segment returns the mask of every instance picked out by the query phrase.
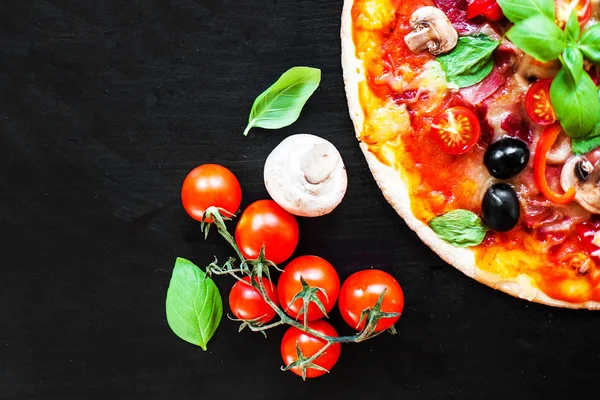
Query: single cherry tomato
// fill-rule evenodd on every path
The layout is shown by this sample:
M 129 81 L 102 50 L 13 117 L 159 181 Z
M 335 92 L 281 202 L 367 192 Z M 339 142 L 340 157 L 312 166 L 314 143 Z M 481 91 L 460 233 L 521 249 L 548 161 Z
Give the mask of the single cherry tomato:
M 250 204 L 243 212 L 235 229 L 235 240 L 244 257 L 251 259 L 255 259 L 259 256 L 261 248 L 265 246 L 265 257 L 276 264 L 280 264 L 290 257 L 298 244 L 299 234 L 298 224 L 294 216 L 286 211 L 275 202 L 271 200 L 260 200 Z
M 457 106 L 443 111 L 436 115 L 432 121 L 431 128 L 433 139 L 443 152 L 455 155 L 464 154 L 476 144 L 480 137 L 481 133 L 481 129 L 479 121 L 475 113 L 465 107 Z
M 482 15 L 487 19 L 491 21 L 497 21 L 501 20 L 504 16 L 503 12 L 501 8 L 496 0 L 471 0 L 467 6 L 467 18 L 470 19 Z
M 536 184 L 541 193 L 550 201 L 559 204 L 565 204 L 569 203 L 575 198 L 576 191 L 573 187 L 569 188 L 565 193 L 561 194 L 554 192 L 549 186 L 546 177 L 546 159 L 548 153 L 554 144 L 562 129 L 559 123 L 546 127 L 538 141 L 534 157 L 534 176 Z
M 553 78 L 537 80 L 528 90 L 525 99 L 525 109 L 530 119 L 535 123 L 541 125 L 552 125 L 556 120 L 556 115 L 550 99 L 549 89 Z
M 316 298 L 321 301 L 327 313 L 331 311 L 337 299 L 340 288 L 340 281 L 337 273 L 334 267 L 328 262 L 322 258 L 317 256 L 302 256 L 293 260 L 286 266 L 281 275 L 278 282 L 278 295 L 279 301 L 283 309 L 292 317 L 298 319 L 304 319 L 302 311 L 304 302 L 300 297 L 292 303 L 293 298 L 303 290 L 301 278 L 312 288 L 318 288 L 322 289 L 315 292 Z M 313 321 L 321 318 L 325 315 L 314 302 L 309 302 L 307 309 L 307 321 Z
M 557 24 L 562 28 L 564 28 L 569 17 L 572 11 L 575 11 L 579 22 L 580 26 L 584 26 L 591 18 L 592 14 L 592 7 L 591 0 L 556 0 L 555 5 Z
M 327 343 L 325 340 L 318 338 L 295 327 L 290 327 L 283 336 L 281 344 L 281 354 L 285 365 L 287 366 L 299 359 L 298 355 L 297 346 L 305 359 L 314 355 L 324 347 Z M 331 369 L 338 361 L 341 351 L 341 343 L 335 343 L 328 347 L 325 352 L 313 361 L 314 364 L 323 368 L 328 371 L 312 368 L 306 368 L 306 377 L 311 378 L 321 376 Z M 336 330 L 328 323 L 322 320 L 309 322 L 308 327 L 323 334 L 333 337 L 338 337 Z M 289 370 L 300 376 L 303 376 L 301 368 L 294 367 Z
M 229 302 L 230 308 L 235 317 L 242 320 L 257 320 L 263 323 L 269 322 L 276 314 L 272 307 L 265 301 L 258 290 L 250 285 L 250 277 L 244 277 L 243 281 L 237 281 L 231 289 L 229 297 Z M 278 300 L 276 296 L 276 286 L 266 278 L 262 278 L 262 283 L 269 298 L 278 306 Z M 258 282 L 257 277 L 254 282 Z
M 576 225 L 576 229 L 580 240 L 584 245 L 585 248 L 590 255 L 591 256 L 596 258 L 596 260 L 600 260 L 600 220 L 596 219 L 598 220 L 584 222 Z
M 385 291 L 380 311 L 390 313 L 401 313 L 404 306 L 404 297 L 402 289 L 399 283 L 389 274 L 383 271 L 374 269 L 370 269 L 357 272 L 351 275 L 342 285 L 339 296 L 338 305 L 343 319 L 353 328 L 360 330 L 364 327 L 366 318 L 361 321 L 361 316 L 364 310 L 374 307 L 382 294 Z M 380 331 L 391 327 L 399 318 L 399 316 L 389 318 L 383 318 L 379 320 L 374 331 Z
M 203 215 L 207 208 L 211 206 L 222 208 L 232 215 L 240 208 L 242 194 L 240 183 L 233 173 L 225 167 L 215 164 L 204 164 L 193 169 L 185 178 L 182 186 L 181 197 L 184 208 L 189 215 L 197 221 L 201 221 Z M 206 222 L 213 222 L 210 218 Z

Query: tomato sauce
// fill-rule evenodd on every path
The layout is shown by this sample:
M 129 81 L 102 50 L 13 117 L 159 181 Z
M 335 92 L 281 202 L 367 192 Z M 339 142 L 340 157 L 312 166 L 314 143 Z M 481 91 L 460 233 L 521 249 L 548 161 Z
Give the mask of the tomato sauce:
M 404 41 L 405 35 L 411 31 L 408 20 L 415 10 L 425 5 L 433 5 L 432 1 L 414 0 L 387 0 L 388 6 L 395 10 L 394 16 L 375 30 L 361 22 L 373 12 L 373 4 L 383 4 L 387 1 L 356 0 L 352 9 L 353 35 L 357 56 L 364 61 L 367 90 L 358 91 L 364 113 L 367 117 L 376 103 L 383 104 L 391 99 L 396 103 L 405 105 L 410 114 L 412 128 L 399 133 L 400 145 L 395 149 L 397 161 L 403 169 L 403 178 L 408 183 L 412 212 L 417 218 L 426 223 L 432 218 L 454 209 L 463 208 L 481 215 L 481 199 L 490 179 L 489 175 L 476 179 L 467 172 L 481 169 L 483 165 L 483 155 L 487 146 L 485 138 L 466 154 L 457 156 L 444 153 L 432 142 L 430 125 L 434 114 L 449 107 L 462 104 L 460 94 L 447 91 L 439 107 L 433 112 L 420 110 L 415 106 L 421 99 L 415 97 L 422 95 L 415 91 L 398 92 L 380 78 L 386 75 L 401 74 L 404 80 L 415 79 L 424 69 L 424 65 L 434 58 L 429 52 L 411 53 Z M 558 246 L 551 246 L 553 238 L 541 235 L 522 221 L 513 229 L 505 233 L 490 231 L 482 244 L 473 248 L 479 269 L 496 274 L 504 278 L 515 278 L 524 273 L 534 280 L 537 287 L 551 298 L 576 303 L 588 301 L 600 301 L 600 273 L 596 271 L 594 259 L 590 257 L 574 233 Z M 372 144 L 370 150 L 384 162 L 390 162 L 381 152 L 379 144 Z

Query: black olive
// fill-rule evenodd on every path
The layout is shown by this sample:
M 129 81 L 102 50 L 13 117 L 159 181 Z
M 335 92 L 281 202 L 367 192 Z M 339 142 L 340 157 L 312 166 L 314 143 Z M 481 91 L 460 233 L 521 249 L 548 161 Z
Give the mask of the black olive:
M 482 205 L 482 214 L 484 222 L 492 229 L 503 232 L 512 229 L 518 223 L 520 216 L 520 207 L 516 193 L 512 187 L 505 183 L 495 183 L 486 192 L 483 198 Z
M 527 144 L 519 139 L 509 137 L 498 140 L 489 146 L 484 155 L 484 164 L 492 176 L 499 179 L 506 179 L 515 176 L 524 169 L 528 162 L 529 158 L 529 150 Z

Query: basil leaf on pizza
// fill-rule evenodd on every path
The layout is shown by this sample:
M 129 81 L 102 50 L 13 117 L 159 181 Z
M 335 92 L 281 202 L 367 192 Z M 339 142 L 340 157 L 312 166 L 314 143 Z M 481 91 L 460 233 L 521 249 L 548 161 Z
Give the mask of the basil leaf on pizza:
M 587 73 L 583 73 L 577 83 L 569 71 L 563 67 L 554 78 L 550 87 L 550 95 L 553 107 L 560 122 L 563 128 L 568 135 L 575 138 L 584 137 L 590 133 L 600 118 L 600 103 L 597 94 L 597 89 L 593 81 Z
M 529 18 L 533 16 L 540 15 L 544 16 L 553 21 L 555 18 L 555 4 L 554 0 L 497 0 L 504 14 L 511 22 L 515 23 Z
M 486 234 L 489 229 L 485 226 L 480 218 L 474 213 L 467 210 L 459 209 L 448 212 L 429 221 L 429 225 L 434 232 L 443 240 L 448 243 L 457 247 L 467 247 L 479 245 L 484 239 Z
M 600 64 L 600 24 L 595 24 L 586 30 L 581 37 L 579 44 L 579 48 L 585 57 L 589 60 L 596 64 Z
M 546 62 L 556 59 L 562 53 L 565 48 L 565 36 L 562 30 L 555 24 L 554 20 L 550 19 L 545 15 L 537 15 L 521 21 L 517 22 L 513 27 L 509 29 L 506 35 L 514 44 L 539 61 Z
M 267 129 L 278 129 L 292 124 L 297 120 L 303 107 L 310 97 L 319 86 L 321 77 L 321 72 L 318 68 L 302 67 L 293 67 L 282 75 L 276 82 L 257 97 L 253 104 L 250 114 L 248 124 L 244 131 L 246 136 L 252 127 L 259 127 Z
M 583 138 L 572 138 L 571 142 L 572 148 L 573 153 L 577 155 L 586 153 L 600 147 L 600 120 L 598 120 L 596 124 L 590 133 L 590 134 Z M 598 99 L 600 105 L 600 89 L 598 89 Z
M 581 29 L 579 23 L 576 12 L 572 11 L 566 23 L 565 30 L 565 35 L 567 42 L 576 43 L 579 39 L 581 33 Z
M 485 35 L 481 34 L 480 35 L 460 37 L 455 48 L 450 53 L 443 55 L 437 57 L 437 61 L 441 64 L 444 71 L 449 82 L 454 83 L 460 87 L 468 87 L 480 82 L 491 73 L 494 64 L 491 55 L 500 43 Z
M 578 83 L 580 79 L 585 72 L 583 68 L 584 62 L 582 53 L 579 48 L 573 45 L 569 45 L 563 53 L 563 57 L 564 63 L 566 67 L 576 83 Z

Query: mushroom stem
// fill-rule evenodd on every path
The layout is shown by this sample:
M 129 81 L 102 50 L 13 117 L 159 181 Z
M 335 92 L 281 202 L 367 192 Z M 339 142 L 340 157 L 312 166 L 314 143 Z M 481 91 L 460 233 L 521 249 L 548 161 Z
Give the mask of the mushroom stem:
M 418 9 L 412 14 L 409 22 L 413 31 L 406 35 L 404 39 L 406 44 L 412 52 L 418 52 L 427 49 L 434 55 L 444 54 L 450 51 L 457 45 L 458 35 L 445 13 L 438 8 L 431 6 L 426 6 Z
M 334 146 L 326 141 L 315 145 L 300 158 L 300 168 L 308 182 L 312 184 L 318 184 L 325 181 L 335 170 L 340 158 Z

